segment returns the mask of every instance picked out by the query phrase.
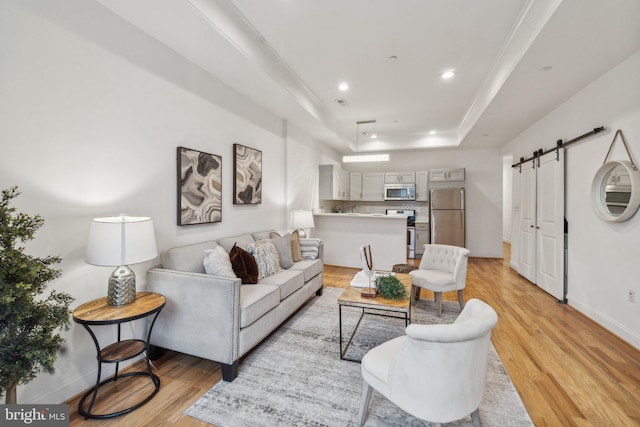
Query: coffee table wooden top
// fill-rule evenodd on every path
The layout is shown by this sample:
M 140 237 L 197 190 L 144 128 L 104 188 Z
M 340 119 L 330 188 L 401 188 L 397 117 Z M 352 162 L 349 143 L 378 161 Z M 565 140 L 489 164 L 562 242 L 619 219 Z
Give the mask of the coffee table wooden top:
M 378 308 L 393 311 L 407 312 L 410 307 L 410 297 L 400 300 L 390 300 L 379 296 L 372 298 L 361 297 L 361 293 L 364 288 L 356 287 L 347 287 L 338 300 L 338 305 L 371 308 Z M 404 284 L 408 295 L 410 294 L 412 277 L 408 274 L 402 274 L 396 273 L 396 277 Z

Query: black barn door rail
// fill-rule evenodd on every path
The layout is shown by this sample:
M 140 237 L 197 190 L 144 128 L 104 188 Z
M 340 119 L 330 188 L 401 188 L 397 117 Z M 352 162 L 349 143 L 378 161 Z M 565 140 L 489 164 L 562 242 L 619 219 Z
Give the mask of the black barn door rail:
M 593 130 L 577 137 L 568 141 L 564 142 L 561 139 L 556 141 L 556 146 L 545 151 L 541 149 L 534 151 L 532 157 L 528 158 L 521 157 L 519 162 L 512 165 L 512 168 L 520 166 L 525 163 L 536 159 L 542 156 L 551 152 L 556 151 L 560 148 L 565 148 L 570 145 L 583 139 L 601 132 L 606 128 L 601 126 L 593 129 Z

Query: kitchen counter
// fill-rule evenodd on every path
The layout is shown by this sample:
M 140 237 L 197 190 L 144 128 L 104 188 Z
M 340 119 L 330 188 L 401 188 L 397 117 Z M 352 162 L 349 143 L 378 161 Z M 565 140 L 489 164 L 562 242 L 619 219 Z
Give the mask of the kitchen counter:
M 316 216 L 342 217 L 365 218 L 393 219 L 397 219 L 400 217 L 390 215 L 388 216 L 384 214 L 375 214 L 353 213 L 319 213 L 313 215 Z M 405 219 L 407 218 L 402 218 Z
M 315 228 L 313 232 L 314 237 L 322 238 L 324 246 L 324 255 L 323 260 L 325 264 L 362 269 L 362 263 L 360 257 L 360 247 L 370 245 L 372 254 L 374 270 L 391 270 L 394 264 L 406 263 L 407 253 L 407 221 L 405 216 L 389 216 L 381 214 L 333 213 L 314 214 Z

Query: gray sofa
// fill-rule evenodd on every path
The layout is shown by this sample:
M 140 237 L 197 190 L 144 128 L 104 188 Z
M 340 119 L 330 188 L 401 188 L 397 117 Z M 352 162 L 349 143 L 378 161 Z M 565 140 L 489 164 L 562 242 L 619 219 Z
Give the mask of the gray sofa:
M 222 368 L 223 380 L 232 381 L 237 375 L 240 358 L 260 342 L 315 294 L 321 295 L 323 280 L 322 245 L 320 245 L 318 259 L 296 262 L 292 267 L 260 280 L 257 284 L 242 284 L 240 279 L 208 275 L 203 267 L 204 251 L 221 245 L 228 253 L 235 243 L 244 250 L 252 242 L 269 237 L 271 231 L 234 236 L 170 249 L 161 255 L 162 265 L 147 272 L 147 291 L 159 293 L 167 298 L 166 306 L 156 321 L 150 341 L 153 350 L 165 348 L 219 362 Z

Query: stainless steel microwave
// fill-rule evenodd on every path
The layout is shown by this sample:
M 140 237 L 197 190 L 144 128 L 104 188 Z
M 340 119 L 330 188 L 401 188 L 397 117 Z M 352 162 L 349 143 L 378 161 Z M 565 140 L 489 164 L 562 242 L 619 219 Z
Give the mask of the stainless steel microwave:
M 415 200 L 415 184 L 386 184 L 384 187 L 384 199 L 388 201 L 409 200 Z

